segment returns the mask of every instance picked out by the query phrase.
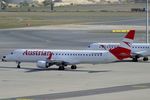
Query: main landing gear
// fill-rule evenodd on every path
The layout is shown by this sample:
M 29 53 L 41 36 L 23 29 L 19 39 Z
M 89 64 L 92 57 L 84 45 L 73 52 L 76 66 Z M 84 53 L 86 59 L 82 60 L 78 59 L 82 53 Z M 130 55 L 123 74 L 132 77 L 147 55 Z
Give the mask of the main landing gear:
M 21 65 L 21 62 L 17 62 L 17 68 L 21 68 L 20 63 Z
M 58 69 L 61 70 L 65 70 L 65 66 L 64 65 L 60 65 Z M 72 69 L 76 69 L 78 67 L 76 65 L 72 65 L 71 68 Z
M 148 61 L 149 60 L 148 57 L 144 57 L 143 60 L 144 61 Z
M 137 55 L 135 55 L 132 60 L 134 62 L 138 62 L 138 60 L 139 56 Z
M 134 62 L 138 62 L 138 58 L 135 57 L 131 60 Z
M 76 65 L 72 65 L 71 68 L 72 69 L 76 69 L 78 67 Z
M 60 70 L 64 70 L 66 68 L 62 65 L 60 65 L 58 69 Z
M 132 58 L 134 59 L 131 61 L 135 62 L 138 62 L 138 58 L 140 57 L 136 56 Z M 149 60 L 148 57 L 143 57 L 143 61 L 148 61 Z

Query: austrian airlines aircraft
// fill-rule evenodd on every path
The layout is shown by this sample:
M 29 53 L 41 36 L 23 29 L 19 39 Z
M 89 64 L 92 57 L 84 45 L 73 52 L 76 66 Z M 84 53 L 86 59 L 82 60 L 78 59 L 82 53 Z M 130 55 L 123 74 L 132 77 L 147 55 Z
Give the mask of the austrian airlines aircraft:
M 48 50 L 42 49 L 19 49 L 15 50 L 9 54 L 4 56 L 3 55 L 2 61 L 14 61 L 18 63 L 17 68 L 20 68 L 20 63 L 23 62 L 36 62 L 38 68 L 47 68 L 53 65 L 55 65 L 59 66 L 59 70 L 64 70 L 65 66 L 70 65 L 71 65 L 71 69 L 77 69 L 76 64 L 85 64 L 83 63 L 94 64 L 103 63 L 116 61 L 123 60 L 123 59 L 131 57 L 131 45 L 132 45 L 135 33 L 135 32 L 136 31 L 132 30 L 126 35 L 121 43 L 121 45 L 115 48 L 107 50 L 52 50 L 46 49 Z
M 138 59 L 141 57 L 143 57 L 143 61 L 148 61 L 148 56 L 150 56 L 150 44 L 146 43 L 133 43 L 132 46 L 131 50 L 132 58 L 134 62 L 138 62 Z M 115 48 L 119 46 L 121 44 L 117 43 L 93 43 L 91 44 L 87 47 L 91 50 L 106 50 Z

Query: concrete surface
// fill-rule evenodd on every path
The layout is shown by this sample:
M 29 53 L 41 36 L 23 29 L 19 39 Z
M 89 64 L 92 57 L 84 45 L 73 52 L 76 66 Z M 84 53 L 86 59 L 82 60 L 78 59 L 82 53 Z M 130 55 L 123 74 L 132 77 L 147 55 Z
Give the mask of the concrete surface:
M 121 62 L 117 63 L 104 64 L 94 65 L 78 65 L 78 69 L 76 70 L 72 70 L 68 68 L 64 71 L 58 71 L 56 67 L 51 68 L 47 70 L 44 70 L 36 69 L 35 65 L 26 63 L 23 64 L 21 69 L 17 69 L 15 63 L 0 63 L 0 80 L 0 98 L 10 98 L 14 97 L 29 98 L 33 100 L 52 100 L 56 99 L 81 100 L 89 99 L 89 98 L 98 100 L 101 99 L 105 99 L 109 100 L 118 99 L 130 100 L 134 98 L 138 100 L 142 98 L 146 100 L 150 99 L 149 92 L 150 94 L 150 81 L 149 77 L 150 69 L 149 64 L 150 62 L 141 62 L 137 63 L 127 62 Z

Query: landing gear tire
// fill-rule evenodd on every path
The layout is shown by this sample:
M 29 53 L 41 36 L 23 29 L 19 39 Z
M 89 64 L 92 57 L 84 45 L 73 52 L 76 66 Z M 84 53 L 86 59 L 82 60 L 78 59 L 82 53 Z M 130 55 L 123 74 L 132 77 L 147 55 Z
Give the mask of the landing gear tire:
M 17 67 L 17 68 L 21 68 L 20 63 L 19 61 Z
M 59 70 L 64 70 L 65 69 L 64 66 L 59 66 Z
M 77 66 L 76 65 L 72 65 L 71 68 L 72 69 L 77 69 Z
M 134 57 L 132 61 L 134 62 L 138 62 L 138 58 L 135 57 L 135 59 Z
M 148 57 L 144 57 L 143 60 L 144 61 L 148 61 Z
M 46 68 L 48 68 L 50 66 L 49 63 L 46 63 Z

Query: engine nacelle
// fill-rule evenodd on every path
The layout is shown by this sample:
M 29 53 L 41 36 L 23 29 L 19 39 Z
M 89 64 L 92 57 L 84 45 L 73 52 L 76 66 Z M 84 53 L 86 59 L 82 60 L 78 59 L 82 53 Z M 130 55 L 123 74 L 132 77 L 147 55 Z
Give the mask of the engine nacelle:
M 37 63 L 37 67 L 40 68 L 48 68 L 50 66 L 48 66 L 46 61 L 38 61 Z

